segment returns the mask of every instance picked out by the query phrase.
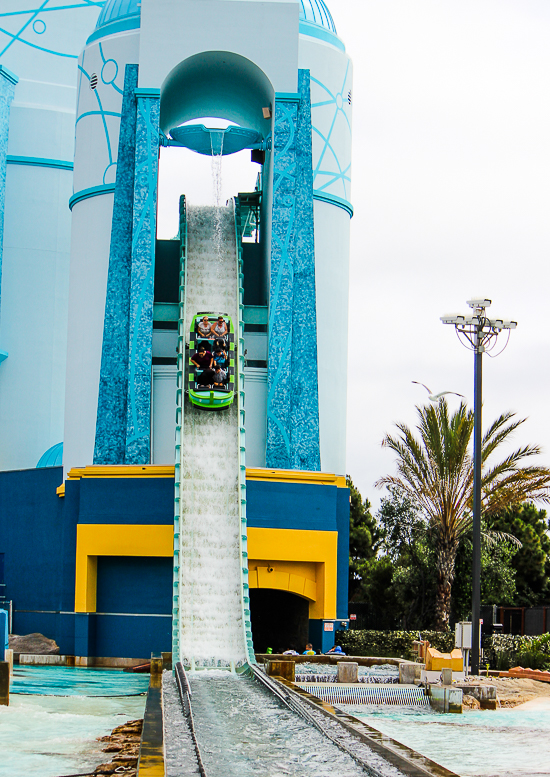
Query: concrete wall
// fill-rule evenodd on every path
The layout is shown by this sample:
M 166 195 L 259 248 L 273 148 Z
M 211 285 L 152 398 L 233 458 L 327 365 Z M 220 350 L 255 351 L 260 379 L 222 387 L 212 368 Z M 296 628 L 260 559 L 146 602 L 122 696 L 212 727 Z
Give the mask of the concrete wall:
M 166 365 L 153 365 L 152 422 L 152 464 L 171 465 L 175 458 L 175 423 L 176 401 L 176 366 Z M 173 356 L 175 349 L 171 344 L 169 356 Z M 175 334 L 177 339 L 177 332 L 169 334 Z
M 246 460 L 249 467 L 265 467 L 266 459 L 266 423 L 267 401 L 267 368 L 245 368 L 245 400 L 246 454 Z M 247 341 L 247 337 L 245 332 L 245 344 Z
M 138 62 L 139 31 L 92 41 L 85 49 L 80 58 L 79 68 L 74 189 L 76 194 L 88 191 L 88 196 L 73 203 L 72 210 L 66 394 L 64 428 L 64 473 L 74 466 L 83 466 L 93 462 L 102 351 L 113 203 L 125 69 L 126 64 Z M 89 87 L 94 73 L 98 78 L 96 90 Z
M 185 0 L 185 13 L 175 14 L 173 0 L 142 0 L 141 9 L 140 75 L 139 86 L 144 88 L 161 87 L 168 73 L 184 59 L 204 51 L 229 51 L 234 52 L 256 63 L 270 80 L 275 91 L 295 92 L 297 84 L 298 50 L 298 23 L 299 5 L 297 0 L 270 0 L 258 3 L 247 0 L 208 0 Z M 162 41 L 162 56 L 159 56 L 159 41 Z

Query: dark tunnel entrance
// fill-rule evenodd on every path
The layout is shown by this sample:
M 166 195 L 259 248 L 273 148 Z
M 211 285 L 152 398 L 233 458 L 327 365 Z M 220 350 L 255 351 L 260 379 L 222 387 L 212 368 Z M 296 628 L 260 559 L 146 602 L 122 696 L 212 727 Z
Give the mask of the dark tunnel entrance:
M 309 601 L 299 596 L 285 591 L 270 589 L 250 589 L 251 607 L 251 622 L 254 648 L 255 652 L 265 653 L 267 647 L 271 647 L 274 653 L 292 648 L 300 653 L 304 651 L 308 638 L 309 616 Z

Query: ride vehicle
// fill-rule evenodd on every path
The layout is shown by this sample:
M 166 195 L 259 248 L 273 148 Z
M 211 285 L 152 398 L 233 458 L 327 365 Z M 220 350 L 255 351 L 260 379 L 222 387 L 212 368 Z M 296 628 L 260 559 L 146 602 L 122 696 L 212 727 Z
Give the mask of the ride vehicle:
M 187 392 L 191 403 L 203 409 L 216 410 L 227 408 L 232 404 L 235 396 L 235 359 L 236 355 L 234 327 L 231 319 L 226 313 L 198 312 L 193 317 L 190 328 L 189 342 L 187 346 L 189 351 L 187 361 L 188 367 Z M 214 352 L 214 344 L 217 339 L 224 339 L 227 361 L 224 367 L 227 371 L 224 387 L 208 387 L 198 382 L 203 371 L 192 362 L 192 357 L 202 343 L 209 351 Z M 199 331 L 199 324 L 206 316 L 210 324 L 214 324 L 222 316 L 227 326 L 227 333 L 223 338 L 209 337 L 203 337 Z

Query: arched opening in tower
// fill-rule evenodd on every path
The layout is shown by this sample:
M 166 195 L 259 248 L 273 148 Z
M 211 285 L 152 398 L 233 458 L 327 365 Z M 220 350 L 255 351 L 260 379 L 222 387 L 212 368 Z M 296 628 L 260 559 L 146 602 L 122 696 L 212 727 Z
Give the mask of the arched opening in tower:
M 179 220 L 178 211 L 179 194 L 184 194 L 191 205 L 222 204 L 240 192 L 259 192 L 260 209 L 267 213 L 268 199 L 265 183 L 269 182 L 271 155 L 269 149 L 272 132 L 272 111 L 275 97 L 272 85 L 261 69 L 251 61 L 235 53 L 222 51 L 206 51 L 188 58 L 177 65 L 162 83 L 160 125 L 168 143 L 182 142 L 185 147 L 170 146 L 161 148 L 159 180 L 158 239 L 171 239 L 177 232 Z M 223 152 L 222 174 L 213 182 L 212 156 Z M 233 151 L 240 146 L 234 142 L 233 134 L 249 133 L 249 146 L 243 140 L 244 150 Z M 259 230 L 247 237 L 260 241 Z M 234 128 L 232 133 L 218 132 Z M 219 131 L 208 134 L 207 129 Z

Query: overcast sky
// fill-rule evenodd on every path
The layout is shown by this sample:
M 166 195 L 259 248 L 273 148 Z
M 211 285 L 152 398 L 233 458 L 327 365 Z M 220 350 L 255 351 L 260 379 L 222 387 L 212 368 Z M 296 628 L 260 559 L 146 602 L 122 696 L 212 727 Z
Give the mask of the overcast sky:
M 550 201 L 550 2 L 542 0 L 333 0 L 331 12 L 354 63 L 352 231 L 350 302 L 350 357 L 348 417 L 348 470 L 362 494 L 377 503 L 381 495 L 372 486 L 379 477 L 394 470 L 393 455 L 379 446 L 396 421 L 415 423 L 415 404 L 426 401 L 424 390 L 409 381 L 420 380 L 436 391 L 450 389 L 464 394 L 473 404 L 473 355 L 460 345 L 452 328 L 439 322 L 442 313 L 468 310 L 465 301 L 475 294 L 494 300 L 489 312 L 518 320 L 507 349 L 496 359 L 484 358 L 484 420 L 488 422 L 506 409 L 530 417 L 513 442 L 542 444 L 544 463 L 550 465 L 549 359 Z
M 452 328 L 438 320 L 443 313 L 467 310 L 466 300 L 475 295 L 494 300 L 489 312 L 519 321 L 506 350 L 497 359 L 484 358 L 484 418 L 486 422 L 508 409 L 530 418 L 513 442 L 542 444 L 544 463 L 550 465 L 549 359 L 550 321 L 548 298 L 550 293 L 550 3 L 546 0 L 328 0 L 338 31 L 354 61 L 352 201 L 356 212 L 351 224 L 350 343 L 347 470 L 364 496 L 377 505 L 382 494 L 373 487 L 378 477 L 394 471 L 393 456 L 379 445 L 397 420 L 415 424 L 415 404 L 426 401 L 424 389 L 410 382 L 418 379 L 437 392 L 446 389 L 461 392 L 473 404 L 473 355 L 459 344 Z M 200 177 L 181 154 L 176 188 L 189 193 L 193 201 L 212 201 L 208 158 L 202 158 Z M 224 159 L 225 197 L 234 194 L 233 181 L 238 177 L 240 190 L 253 185 L 258 167 L 234 157 Z M 177 213 L 165 214 L 158 232 L 170 237 L 177 232 Z M 163 150 L 161 170 L 178 164 L 172 150 Z

